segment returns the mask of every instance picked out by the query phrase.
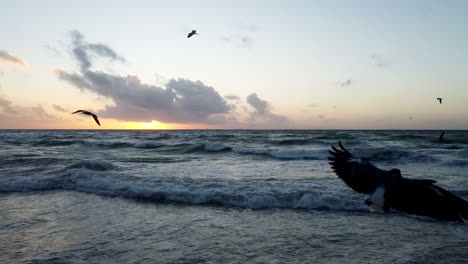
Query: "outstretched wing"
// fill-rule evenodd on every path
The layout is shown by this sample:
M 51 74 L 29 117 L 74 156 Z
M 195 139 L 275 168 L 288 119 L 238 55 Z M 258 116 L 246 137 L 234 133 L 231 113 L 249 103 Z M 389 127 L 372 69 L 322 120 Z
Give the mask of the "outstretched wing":
M 92 114 L 92 116 L 98 125 L 101 126 L 97 116 L 94 114 Z
M 354 157 L 349 151 L 344 148 L 339 140 L 339 147 L 342 149 L 338 149 L 332 146 L 333 151 L 329 151 L 332 157 L 329 157 L 331 167 L 338 176 L 350 187 L 357 192 L 365 194 L 370 194 L 380 185 L 384 183 L 386 178 L 387 172 L 376 167 L 369 162 L 369 161 Z
M 446 220 L 463 221 L 463 219 L 468 219 L 468 202 L 454 194 L 434 184 L 435 180 L 426 180 L 402 178 L 389 188 L 386 202 L 388 206 L 398 211 L 410 214 L 414 214 L 424 216 L 429 216 L 437 219 Z

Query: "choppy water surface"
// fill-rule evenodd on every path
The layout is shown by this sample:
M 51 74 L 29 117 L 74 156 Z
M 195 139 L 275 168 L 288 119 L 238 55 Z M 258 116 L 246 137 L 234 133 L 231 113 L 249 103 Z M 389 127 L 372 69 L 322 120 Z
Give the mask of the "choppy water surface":
M 152 131 L 54 131 L 2 130 L 0 134 L 0 242 L 0 263 L 111 263 L 188 263 L 211 262 L 283 263 L 287 262 L 340 263 L 358 262 L 365 263 L 452 263 L 468 261 L 468 225 L 435 221 L 430 219 L 394 213 L 385 215 L 369 212 L 364 203 L 365 196 L 354 193 L 332 173 L 326 160 L 329 146 L 341 140 L 348 149 L 357 155 L 369 158 L 376 165 L 384 169 L 399 168 L 405 177 L 437 179 L 439 185 L 467 199 L 468 195 L 468 131 L 447 131 L 445 144 L 438 143 L 439 131 L 252 131 L 248 130 Z

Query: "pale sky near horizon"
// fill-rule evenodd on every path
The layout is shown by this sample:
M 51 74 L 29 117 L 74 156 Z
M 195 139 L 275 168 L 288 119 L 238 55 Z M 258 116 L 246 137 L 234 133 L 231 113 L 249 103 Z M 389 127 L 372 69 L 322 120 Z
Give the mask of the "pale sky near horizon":
M 106 129 L 217 128 L 337 129 L 468 129 L 468 1 L 293 1 L 267 0 L 237 1 L 57 1 L 0 1 L 0 97 L 0 128 Z M 102 126 L 98 127 L 90 117 L 69 114 L 78 109 L 86 109 L 99 114 Z M 187 40 L 187 34 L 194 28 L 199 34 Z M 435 100 L 438 96 L 443 98 L 442 104 Z

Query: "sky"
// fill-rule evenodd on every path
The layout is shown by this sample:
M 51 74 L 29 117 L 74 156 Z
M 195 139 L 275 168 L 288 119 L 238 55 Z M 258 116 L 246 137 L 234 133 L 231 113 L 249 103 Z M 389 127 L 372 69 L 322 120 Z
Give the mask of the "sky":
M 281 0 L 193 1 L 186 0 L 158 1 L 12 1 L 0 0 L 0 122 L 0 129 L 437 129 L 468 129 L 468 18 L 468 1 L 391 1 L 369 0 L 285 1 Z M 101 123 L 99 127 L 90 116 L 71 113 L 80 108 L 98 114 Z M 195 28 L 199 34 L 187 39 L 187 34 Z M 437 97 L 444 98 L 441 105 Z

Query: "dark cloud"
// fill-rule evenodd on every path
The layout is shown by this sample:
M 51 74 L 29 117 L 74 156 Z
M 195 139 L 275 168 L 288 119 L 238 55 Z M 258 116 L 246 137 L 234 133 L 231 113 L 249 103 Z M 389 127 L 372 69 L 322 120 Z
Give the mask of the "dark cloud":
M 71 32 L 73 48 L 72 51 L 75 57 L 79 62 L 82 71 L 86 71 L 91 67 L 92 63 L 92 55 L 97 55 L 100 57 L 107 58 L 120 61 L 125 62 L 124 58 L 119 56 L 116 52 L 106 45 L 104 44 L 97 44 L 87 43 L 84 39 L 84 37 L 79 31 L 75 30 Z
M 251 119 L 251 120 L 264 119 L 275 121 L 280 123 L 287 123 L 288 121 L 286 117 L 275 114 L 271 112 L 271 108 L 270 104 L 266 101 L 259 98 L 256 93 L 253 93 L 248 96 L 247 97 L 247 103 L 255 110 L 251 112 L 250 111 Z
M 5 51 L 4 50 L 0 50 L 0 62 L 3 62 L 12 64 L 23 67 L 27 67 L 27 64 L 22 60 L 16 57 L 11 55 Z
M 147 122 L 153 120 L 164 122 L 189 123 L 212 123 L 212 115 L 217 114 L 228 114 L 231 109 L 224 99 L 211 87 L 205 85 L 201 82 L 182 79 L 170 80 L 164 88 L 152 85 L 144 84 L 133 76 L 124 77 L 100 72 L 87 71 L 81 74 L 70 74 L 63 71 L 59 71 L 59 78 L 81 89 L 92 91 L 104 97 L 112 99 L 115 105 L 106 107 L 104 111 L 100 112 L 100 116 L 129 121 L 138 121 Z
M 375 66 L 380 68 L 384 68 L 390 65 L 392 63 L 389 60 L 376 53 L 372 53 L 370 56 L 370 57 L 372 61 Z
M 232 101 L 234 102 L 228 105 L 231 107 L 232 111 L 233 111 L 237 110 L 238 106 L 241 102 L 241 98 L 239 96 L 233 95 L 225 95 L 224 98 L 230 101 Z
M 142 83 L 137 76 L 128 75 L 122 76 L 91 70 L 92 62 L 90 54 L 115 59 L 122 58 L 106 45 L 87 43 L 81 33 L 74 31 L 72 35 L 73 39 L 73 54 L 80 64 L 80 73 L 68 73 L 62 70 L 57 70 L 58 78 L 65 81 L 78 88 L 94 92 L 103 97 L 112 99 L 115 105 L 107 105 L 103 111 L 99 112 L 100 116 L 121 120 L 147 122 L 155 120 L 172 123 L 205 123 L 209 124 L 231 120 L 230 116 L 232 108 L 213 88 L 199 81 L 193 81 L 185 79 L 172 79 L 163 87 Z
M 340 87 L 344 87 L 352 85 L 354 82 L 350 79 L 346 79 L 348 80 L 338 82 L 338 84 Z
M 269 106 L 267 101 L 262 100 L 254 93 L 253 93 L 248 96 L 247 97 L 247 103 L 248 103 L 256 110 L 252 113 L 255 115 L 259 115 L 261 116 L 266 114 L 269 109 Z

